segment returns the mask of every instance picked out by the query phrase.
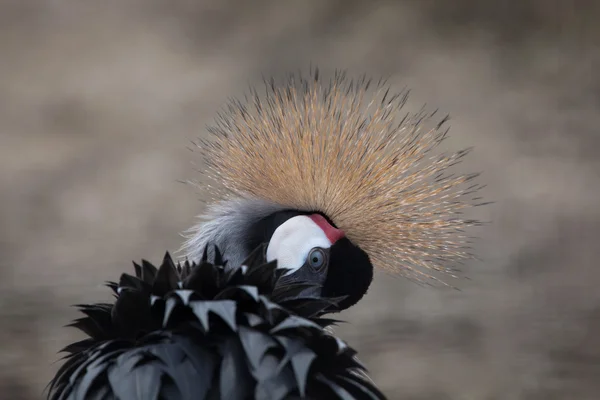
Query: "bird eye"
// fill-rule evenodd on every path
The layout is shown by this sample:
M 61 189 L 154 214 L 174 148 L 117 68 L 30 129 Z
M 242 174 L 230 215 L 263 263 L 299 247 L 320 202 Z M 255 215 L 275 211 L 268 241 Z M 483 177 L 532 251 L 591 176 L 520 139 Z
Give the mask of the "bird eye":
M 324 251 L 320 248 L 314 248 L 309 252 L 308 259 L 308 263 L 310 267 L 317 270 L 322 268 L 325 264 L 326 258 Z

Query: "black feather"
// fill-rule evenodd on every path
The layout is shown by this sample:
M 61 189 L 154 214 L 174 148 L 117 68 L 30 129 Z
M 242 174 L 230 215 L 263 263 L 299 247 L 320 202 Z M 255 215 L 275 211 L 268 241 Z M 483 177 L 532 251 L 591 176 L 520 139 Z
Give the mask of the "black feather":
M 123 274 L 118 284 L 108 283 L 118 296 L 115 304 L 78 305 L 84 316 L 71 324 L 89 337 L 65 347 L 66 359 L 49 385 L 48 398 L 53 400 L 114 399 L 160 399 L 168 400 L 191 399 L 348 399 L 384 399 L 383 394 L 362 374 L 364 367 L 355 359 L 355 351 L 328 333 L 324 328 L 339 321 L 321 318 L 324 313 L 338 310 L 340 298 L 299 298 L 308 285 L 296 283 L 286 284 L 279 280 L 282 273 L 274 262 L 266 263 L 263 247 L 259 248 L 240 266 L 226 269 L 222 253 L 215 246 L 213 263 L 209 262 L 207 250 L 199 264 L 187 262 L 176 265 L 167 252 L 159 269 L 146 261 L 134 265 L 135 276 Z

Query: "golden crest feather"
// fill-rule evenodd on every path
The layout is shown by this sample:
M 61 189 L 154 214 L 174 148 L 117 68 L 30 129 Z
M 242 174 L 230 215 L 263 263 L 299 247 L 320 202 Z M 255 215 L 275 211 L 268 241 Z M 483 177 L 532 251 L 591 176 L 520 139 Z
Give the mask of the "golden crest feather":
M 481 186 L 473 182 L 477 174 L 454 176 L 446 172 L 469 152 L 464 150 L 449 154 L 434 155 L 434 150 L 446 136 L 445 119 L 430 129 L 423 128 L 435 113 L 400 113 L 407 99 L 407 91 L 392 95 L 385 81 L 373 82 L 363 77 L 357 80 L 347 79 L 344 73 L 338 72 L 324 85 L 317 70 L 307 78 L 293 74 L 279 86 L 274 80 L 266 81 L 264 94 L 253 89 L 244 101 L 232 100 L 209 129 L 210 136 L 197 143 L 207 167 L 202 176 L 218 184 L 210 187 L 217 200 L 230 197 L 263 200 L 292 209 L 321 212 L 333 221 L 356 244 L 368 253 L 375 267 L 391 272 L 399 272 L 408 277 L 437 279 L 429 274 L 428 270 L 452 273 L 451 265 L 469 257 L 469 238 L 464 232 L 465 228 L 476 225 L 478 221 L 461 217 L 465 209 L 481 204 L 475 193 Z

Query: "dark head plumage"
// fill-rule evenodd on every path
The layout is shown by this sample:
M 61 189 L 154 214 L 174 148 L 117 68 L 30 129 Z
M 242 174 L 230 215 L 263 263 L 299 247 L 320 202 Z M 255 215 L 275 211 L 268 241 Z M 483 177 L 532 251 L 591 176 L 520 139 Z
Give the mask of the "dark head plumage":
M 329 272 L 323 286 L 322 295 L 328 297 L 346 296 L 339 304 L 340 309 L 346 309 L 357 303 L 366 293 L 373 279 L 373 268 L 371 262 L 367 253 L 354 244 L 347 238 L 342 238 L 331 247 L 330 256 Z
M 48 398 L 53 399 L 241 399 L 384 399 L 383 395 L 363 374 L 364 369 L 355 358 L 355 351 L 326 331 L 325 327 L 337 322 L 321 317 L 324 313 L 338 309 L 341 298 L 304 298 L 300 293 L 311 285 L 304 283 L 281 284 L 280 276 L 286 271 L 276 268 L 276 262 L 266 263 L 262 245 L 241 265 L 224 267 L 225 263 L 218 248 L 212 250 L 213 258 L 210 262 L 207 247 L 198 263 L 175 264 L 167 253 L 159 269 L 144 260 L 141 265 L 135 264 L 135 276 L 123 274 L 118 283 L 109 283 L 117 299 L 114 304 L 78 305 L 84 316 L 70 325 L 83 331 L 88 337 L 65 348 L 66 360 L 50 384 Z

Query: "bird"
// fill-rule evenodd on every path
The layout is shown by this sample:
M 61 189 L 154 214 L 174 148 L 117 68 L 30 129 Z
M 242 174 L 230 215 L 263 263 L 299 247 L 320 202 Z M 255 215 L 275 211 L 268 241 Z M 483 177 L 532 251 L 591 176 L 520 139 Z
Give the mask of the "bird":
M 281 279 L 291 281 L 308 281 L 316 284 L 305 295 L 346 298 L 339 305 L 342 311 L 354 305 L 368 292 L 376 269 L 401 276 L 418 283 L 452 285 L 448 279 L 458 278 L 458 266 L 474 256 L 471 251 L 472 238 L 466 231 L 482 222 L 463 216 L 470 208 L 487 204 L 478 194 L 483 186 L 475 182 L 480 173 L 457 174 L 449 173 L 473 148 L 435 155 L 440 143 L 448 136 L 447 115 L 432 124 L 437 111 L 404 112 L 409 90 L 394 92 L 386 79 L 373 80 L 364 75 L 352 80 L 345 71 L 336 70 L 330 79 L 324 79 L 318 68 L 311 67 L 308 76 L 298 73 L 289 74 L 283 81 L 264 79 L 264 91 L 251 87 L 243 99 L 231 98 L 207 128 L 208 135 L 195 142 L 192 150 L 198 152 L 203 165 L 197 180 L 189 182 L 201 189 L 208 205 L 194 225 L 183 233 L 185 240 L 180 250 L 184 258 L 197 259 L 208 242 L 218 244 L 227 259 L 236 265 L 260 244 L 266 244 L 267 261 L 277 259 L 279 267 L 288 271 Z
M 148 262 L 134 263 L 135 275 L 122 274 L 118 282 L 107 282 L 116 297 L 115 303 L 86 304 L 77 306 L 83 315 L 70 325 L 84 332 L 87 337 L 66 347 L 66 360 L 48 386 L 48 400 L 107 400 L 111 399 L 170 400 L 208 400 L 359 399 L 380 400 L 386 397 L 364 374 L 365 368 L 355 357 L 356 351 L 324 328 L 337 322 L 322 315 L 337 308 L 339 299 L 298 295 L 313 283 L 279 282 L 286 269 L 277 268 L 277 261 L 266 262 L 264 246 L 258 246 L 242 264 L 225 268 L 227 263 L 216 245 L 210 252 L 216 256 L 210 261 L 206 247 L 199 262 L 175 263 L 167 251 L 159 268 Z
M 447 116 L 429 126 L 437 112 L 404 112 L 409 91 L 392 92 L 385 79 L 348 78 L 345 72 L 336 71 L 331 79 L 325 81 L 317 68 L 307 74 L 290 74 L 281 82 L 265 78 L 263 91 L 252 87 L 243 99 L 230 99 L 201 139 L 194 146 L 204 164 L 198 180 L 190 182 L 201 189 L 208 208 L 185 233 L 177 264 L 167 252 L 159 269 L 147 261 L 135 266 L 135 276 L 124 273 L 118 283 L 109 282 L 117 302 L 79 306 L 85 316 L 71 324 L 89 337 L 66 347 L 67 359 L 49 385 L 48 396 L 51 400 L 104 399 L 382 399 L 386 398 L 370 379 L 354 350 L 331 331 L 339 321 L 324 316 L 339 313 L 357 304 L 369 291 L 376 269 L 422 283 L 443 283 L 458 276 L 456 265 L 474 257 L 467 229 L 481 224 L 478 220 L 463 216 L 470 208 L 486 204 L 479 195 L 478 174 L 453 174 L 449 171 L 472 150 L 435 153 L 448 134 Z

